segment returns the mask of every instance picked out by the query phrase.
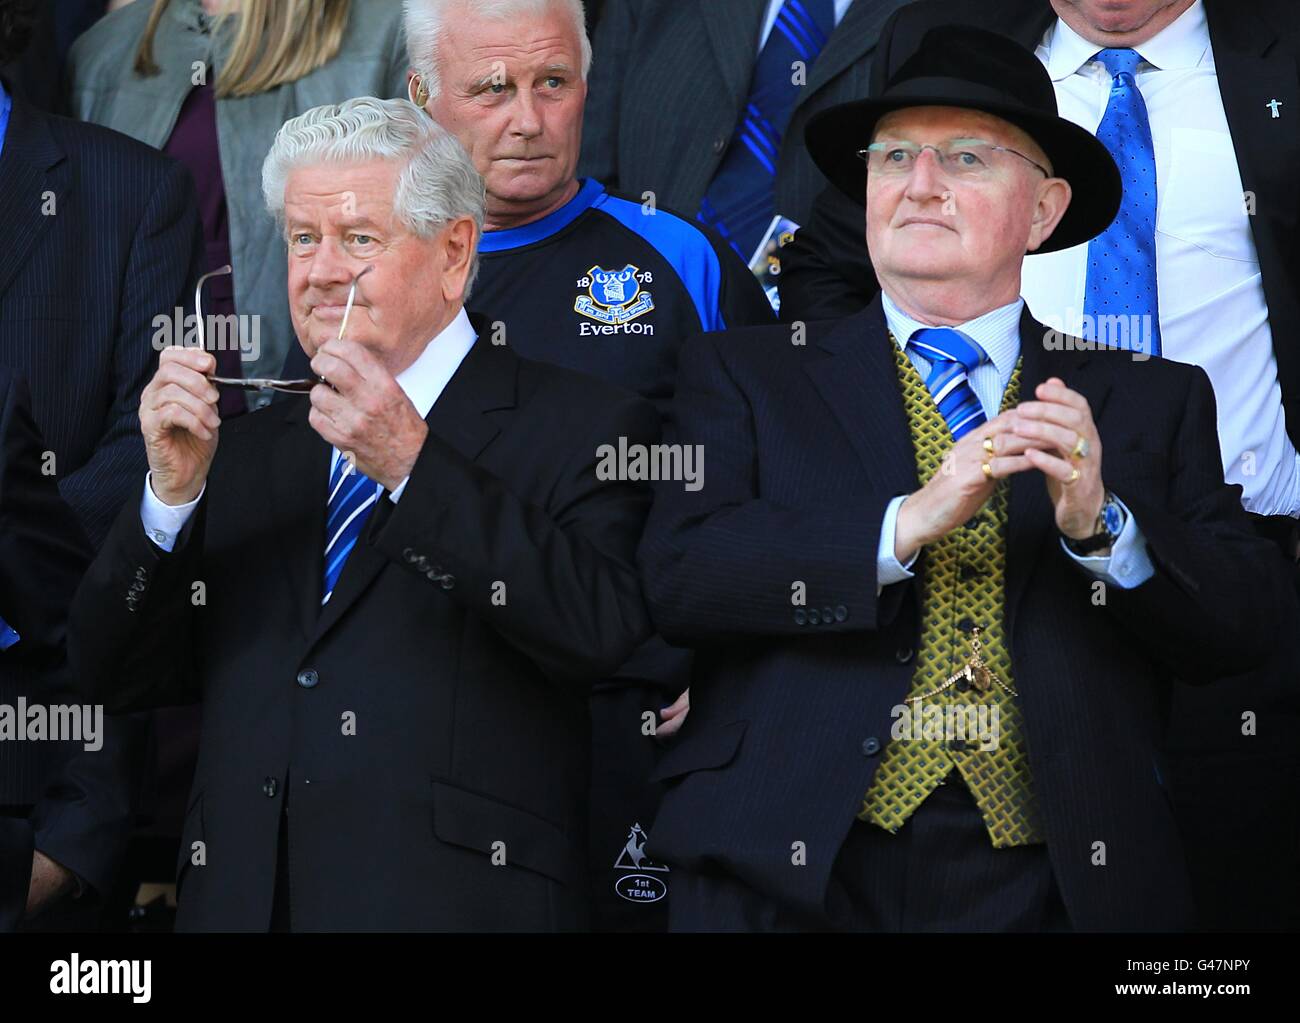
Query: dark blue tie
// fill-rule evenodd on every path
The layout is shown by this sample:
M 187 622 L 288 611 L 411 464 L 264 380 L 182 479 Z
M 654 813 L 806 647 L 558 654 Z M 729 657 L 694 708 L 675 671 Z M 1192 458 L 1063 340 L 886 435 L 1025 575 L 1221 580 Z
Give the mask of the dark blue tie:
M 349 460 L 339 456 L 332 472 L 327 506 L 326 541 L 324 564 L 324 581 L 322 605 L 329 600 L 348 556 L 358 540 L 370 513 L 382 490 L 381 486 L 357 470 Z
M 907 344 L 932 365 L 925 382 L 952 434 L 955 441 L 988 420 L 981 405 L 969 383 L 968 376 L 978 365 L 988 361 L 988 355 L 980 345 L 964 334 L 952 328 L 928 328 L 915 331 Z
M 1083 336 L 1112 346 L 1161 354 L 1155 240 L 1157 185 L 1153 143 L 1147 108 L 1134 75 L 1143 58 L 1133 49 L 1103 49 L 1096 56 L 1113 76 L 1108 105 L 1096 134 L 1117 162 L 1122 176 L 1123 196 L 1120 211 L 1108 229 L 1089 243 L 1083 329 Z
M 835 27 L 833 0 L 785 0 L 756 64 L 747 105 L 729 147 L 701 203 L 699 219 L 717 230 L 743 260 L 749 260 L 775 214 L 774 188 L 782 139 L 797 99 L 817 58 Z M 803 85 L 794 83 L 796 60 L 804 65 Z

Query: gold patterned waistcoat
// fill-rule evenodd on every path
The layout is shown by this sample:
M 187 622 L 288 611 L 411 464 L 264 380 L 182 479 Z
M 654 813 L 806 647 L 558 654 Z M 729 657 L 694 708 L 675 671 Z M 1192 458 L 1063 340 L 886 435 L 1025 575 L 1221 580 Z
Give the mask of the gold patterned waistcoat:
M 1016 688 L 1004 630 L 1004 581 L 1008 480 L 1001 480 L 988 503 L 967 523 L 924 549 L 924 565 L 918 580 L 921 587 L 921 638 L 905 714 L 898 717 L 858 817 L 895 832 L 955 767 L 975 798 L 994 848 L 1010 847 L 1045 841 L 1030 771 L 1021 709 L 1013 693 Z M 954 440 L 922 378 L 900 346 L 892 342 L 920 480 L 925 484 L 939 469 Z M 970 658 L 970 626 L 979 626 L 983 660 L 1008 689 L 995 684 L 983 694 L 964 680 L 935 693 Z M 1021 368 L 1018 361 L 1003 398 L 1003 411 L 1018 402 Z

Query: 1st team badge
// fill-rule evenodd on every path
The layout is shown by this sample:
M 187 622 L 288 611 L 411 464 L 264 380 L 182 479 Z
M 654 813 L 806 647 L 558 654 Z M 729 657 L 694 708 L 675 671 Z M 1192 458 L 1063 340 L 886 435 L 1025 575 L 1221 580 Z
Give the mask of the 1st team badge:
M 628 263 L 622 270 L 607 270 L 597 265 L 590 268 L 583 283 L 587 285 L 587 294 L 580 294 L 575 300 L 574 310 L 578 313 L 607 326 L 616 326 L 626 323 L 655 309 L 651 293 L 643 290 L 639 268 Z

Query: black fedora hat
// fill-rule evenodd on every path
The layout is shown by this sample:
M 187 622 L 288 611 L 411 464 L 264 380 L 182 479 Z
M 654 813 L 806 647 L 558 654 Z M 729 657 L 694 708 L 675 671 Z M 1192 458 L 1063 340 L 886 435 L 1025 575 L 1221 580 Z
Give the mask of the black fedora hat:
M 1107 148 L 1090 133 L 1059 115 L 1052 83 L 1044 67 L 1031 52 L 1005 36 L 974 27 L 946 26 L 928 31 L 916 52 L 905 61 L 878 97 L 841 104 L 815 115 L 805 128 L 805 140 L 812 159 L 831 182 L 857 203 L 863 204 L 867 166 L 856 154 L 870 142 L 878 119 L 891 111 L 918 106 L 947 106 L 980 110 L 1000 118 L 1024 130 L 1045 151 L 1055 175 L 1067 179 L 1074 195 L 1054 234 L 1036 252 L 1057 251 L 1089 240 L 1107 228 L 1119 210 L 1122 194 L 1121 175 Z

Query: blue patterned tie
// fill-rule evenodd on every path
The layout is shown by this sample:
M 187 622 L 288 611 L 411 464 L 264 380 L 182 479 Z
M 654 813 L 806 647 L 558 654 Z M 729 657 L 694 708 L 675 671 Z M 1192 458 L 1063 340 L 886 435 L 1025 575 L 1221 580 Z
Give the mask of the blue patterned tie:
M 323 604 L 329 600 L 349 554 L 356 543 L 372 509 L 382 490 L 382 486 L 358 471 L 348 459 L 341 456 L 337 459 L 331 478 L 327 512 L 324 572 Z
M 1083 333 L 1090 340 L 1100 340 L 1112 346 L 1159 355 L 1161 351 L 1159 326 L 1155 232 L 1157 185 L 1153 143 L 1146 104 L 1136 84 L 1135 71 L 1144 58 L 1132 49 L 1103 49 L 1096 56 L 1113 76 L 1109 102 L 1096 134 L 1115 159 L 1122 175 L 1123 197 L 1119 214 L 1107 230 L 1089 243 Z M 1122 317 L 1108 320 L 1106 329 L 1099 329 L 1098 317 Z
M 925 383 L 955 440 L 987 421 L 982 405 L 969 384 L 968 375 L 979 365 L 990 360 L 981 346 L 964 334 L 952 328 L 928 328 L 915 331 L 907 345 L 932 364 Z
M 6 650 L 18 642 L 20 638 L 19 634 L 0 617 L 0 651 Z
M 699 219 L 719 232 L 744 261 L 749 260 L 775 214 L 774 188 L 782 139 L 801 89 L 805 88 L 813 64 L 835 28 L 834 0 L 785 0 L 755 66 L 747 105 L 729 147 L 701 203 Z M 796 60 L 804 63 L 803 86 L 794 83 Z

